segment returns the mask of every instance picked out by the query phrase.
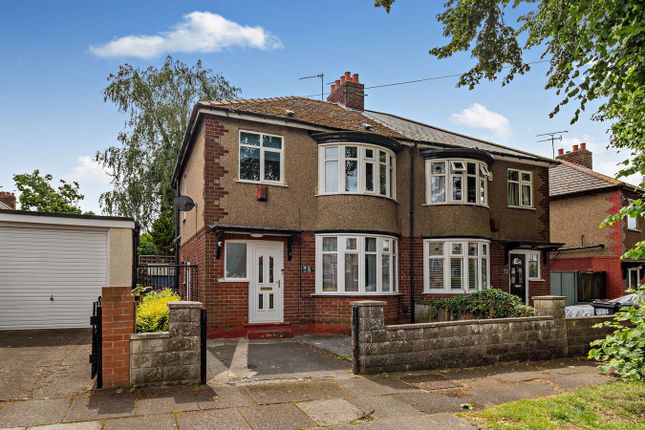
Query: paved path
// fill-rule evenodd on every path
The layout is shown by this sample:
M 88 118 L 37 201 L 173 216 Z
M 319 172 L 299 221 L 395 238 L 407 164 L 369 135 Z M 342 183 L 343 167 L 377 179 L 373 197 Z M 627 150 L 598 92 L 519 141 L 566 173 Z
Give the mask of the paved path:
M 215 355 L 218 362 L 210 361 L 212 378 L 206 386 L 91 391 L 87 362 L 88 346 L 82 344 L 83 334 L 78 342 L 50 339 L 48 346 L 35 346 L 39 339 L 6 342 L 0 339 L 0 427 L 47 430 L 178 429 L 305 429 L 309 428 L 356 429 L 473 429 L 471 425 L 451 414 L 470 406 L 477 409 L 522 398 L 535 398 L 611 381 L 585 361 L 565 360 L 518 364 L 506 364 L 479 368 L 360 377 L 350 374 L 347 362 L 335 361 L 340 367 L 315 371 L 315 366 L 337 358 L 330 356 L 315 359 L 314 368 L 307 377 L 300 367 L 294 368 L 286 361 L 271 366 L 271 354 L 288 354 L 309 347 L 286 342 L 220 342 L 230 345 Z M 262 345 L 258 351 L 269 356 L 263 361 L 254 361 L 254 348 Z M 210 343 L 209 348 L 217 348 L 218 343 Z M 214 373 L 218 365 L 224 373 Z

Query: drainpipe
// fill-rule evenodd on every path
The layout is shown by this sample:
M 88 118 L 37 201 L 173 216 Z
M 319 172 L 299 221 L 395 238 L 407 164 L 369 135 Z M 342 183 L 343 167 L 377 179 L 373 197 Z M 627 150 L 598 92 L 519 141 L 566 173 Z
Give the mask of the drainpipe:
M 178 178 L 175 192 L 174 213 L 175 227 L 174 242 L 175 266 L 174 287 L 175 291 L 179 291 L 179 263 L 180 233 L 179 235 L 180 229 L 179 212 L 178 208 L 177 197 L 179 197 L 180 183 Z
M 414 205 L 415 201 L 414 196 L 415 192 L 414 167 L 418 143 L 417 145 L 416 141 L 413 145 L 410 161 L 409 176 L 409 233 L 410 237 L 409 250 L 409 265 L 410 263 L 409 271 L 410 293 L 410 301 L 411 323 L 415 323 L 415 313 L 414 308 L 415 304 L 414 279 L 415 281 L 414 260 L 414 237 L 415 233 L 414 226 Z

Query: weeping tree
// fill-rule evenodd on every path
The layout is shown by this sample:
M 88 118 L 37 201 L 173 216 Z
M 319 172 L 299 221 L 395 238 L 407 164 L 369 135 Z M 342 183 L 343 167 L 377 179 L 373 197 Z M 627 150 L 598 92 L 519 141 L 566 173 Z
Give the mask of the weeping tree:
M 191 67 L 168 56 L 160 68 L 151 66 L 143 70 L 128 64 L 121 65 L 117 72 L 108 76 L 108 84 L 103 93 L 104 101 L 114 103 L 119 111 L 126 114 L 124 130 L 117 134 L 118 144 L 96 154 L 96 159 L 112 176 L 113 190 L 103 193 L 100 198 L 101 208 L 108 214 L 132 217 L 144 227 L 149 227 L 159 214 L 172 209 L 174 196 L 171 181 L 180 148 L 193 107 L 198 100 L 222 100 L 238 98 L 239 89 L 233 86 L 222 76 L 203 66 L 201 60 Z

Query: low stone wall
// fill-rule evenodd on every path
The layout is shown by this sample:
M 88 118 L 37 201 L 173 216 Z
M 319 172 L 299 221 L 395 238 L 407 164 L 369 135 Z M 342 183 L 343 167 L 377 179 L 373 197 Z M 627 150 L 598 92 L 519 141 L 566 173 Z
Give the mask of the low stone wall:
M 474 366 L 506 361 L 550 359 L 569 355 L 568 331 L 572 331 L 571 352 L 578 354 L 582 343 L 600 336 L 593 333 L 592 324 L 576 322 L 568 324 L 564 317 L 564 297 L 556 296 L 533 297 L 536 316 L 532 317 L 458 321 L 399 325 L 385 325 L 383 314 L 384 303 L 376 301 L 357 302 L 353 304 L 353 334 L 354 372 L 368 374 L 386 372 Z M 587 327 L 589 332 L 582 335 Z
M 201 374 L 201 357 L 200 353 L 201 339 L 200 335 L 202 302 L 168 302 L 169 312 L 169 332 L 163 332 L 134 334 L 130 336 L 130 383 L 134 386 L 189 384 L 199 383 Z
M 595 324 L 613 319 L 613 316 L 595 316 L 589 317 L 566 318 L 568 353 L 569 356 L 586 356 L 590 348 L 589 344 L 594 340 L 603 338 L 612 333 L 614 329 L 608 328 L 592 328 Z

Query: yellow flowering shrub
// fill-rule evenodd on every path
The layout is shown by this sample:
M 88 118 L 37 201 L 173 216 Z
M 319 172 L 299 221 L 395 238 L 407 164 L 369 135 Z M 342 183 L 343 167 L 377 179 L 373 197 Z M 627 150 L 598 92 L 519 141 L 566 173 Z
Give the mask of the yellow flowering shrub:
M 138 333 L 168 331 L 169 310 L 167 304 L 169 302 L 181 301 L 181 297 L 177 293 L 170 289 L 166 289 L 159 291 L 154 291 L 146 294 L 137 307 L 136 320 L 136 330 Z

